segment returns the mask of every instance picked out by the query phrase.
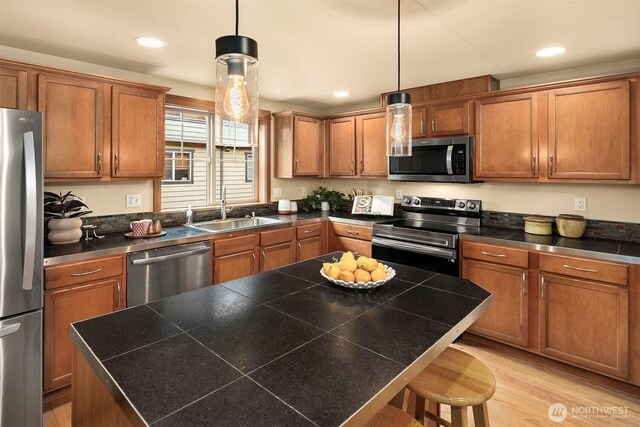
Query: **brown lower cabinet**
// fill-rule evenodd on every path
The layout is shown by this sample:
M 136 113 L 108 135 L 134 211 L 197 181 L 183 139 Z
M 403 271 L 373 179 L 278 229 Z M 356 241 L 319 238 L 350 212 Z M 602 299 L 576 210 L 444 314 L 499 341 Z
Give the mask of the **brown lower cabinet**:
M 640 331 L 637 321 L 640 301 L 638 273 L 626 264 L 514 248 L 475 242 L 462 241 L 462 277 L 472 280 L 493 294 L 493 302 L 488 311 L 469 328 L 470 332 L 523 348 L 529 351 L 628 382 L 640 385 L 640 358 L 634 348 L 640 346 Z
M 119 256 L 57 266 L 45 272 L 44 315 L 44 370 L 43 387 L 45 393 L 71 384 L 72 356 L 73 346 L 69 332 L 70 324 L 79 321 L 125 308 L 126 304 L 126 285 L 123 273 L 123 257 Z M 101 278 L 101 276 L 111 276 L 116 277 Z M 63 279 L 68 276 L 68 283 Z M 78 283 L 81 278 L 85 281 Z
M 237 236 L 232 234 L 212 241 L 212 250 L 213 284 L 217 284 L 247 276 L 258 272 L 259 241 L 259 233 L 253 233 Z
M 339 223 L 331 223 L 330 225 L 332 228 L 333 232 L 331 236 L 331 251 L 350 251 L 361 256 L 365 256 L 370 257 L 372 253 L 371 239 L 372 237 L 372 228 L 370 227 L 349 224 Z
M 528 346 L 528 305 L 529 301 L 528 292 L 528 271 L 524 269 L 469 260 L 464 263 L 462 276 L 474 282 L 493 294 L 493 302 L 488 311 L 469 328 L 469 330 L 490 337 L 524 347 Z
M 294 243 L 295 237 L 295 232 L 294 228 L 286 228 L 267 231 L 260 233 L 260 271 L 266 271 L 281 267 L 295 262 L 295 247 Z
M 324 227 L 323 223 L 319 222 L 311 224 L 296 227 L 296 235 L 297 241 L 296 248 L 297 250 L 296 261 L 301 261 L 319 256 L 325 253 L 325 249 L 324 239 L 325 241 Z

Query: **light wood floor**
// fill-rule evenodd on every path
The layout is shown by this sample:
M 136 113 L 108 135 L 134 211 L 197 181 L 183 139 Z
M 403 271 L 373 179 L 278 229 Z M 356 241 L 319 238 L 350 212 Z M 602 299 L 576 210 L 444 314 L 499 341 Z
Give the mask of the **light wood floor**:
M 490 420 L 493 427 L 557 426 L 561 427 L 576 426 L 640 427 L 640 399 L 617 390 L 594 384 L 569 373 L 559 371 L 525 357 L 468 340 L 463 339 L 454 346 L 475 356 L 485 363 L 493 372 L 497 382 L 496 393 L 488 403 Z M 44 413 L 44 427 L 71 427 L 71 404 L 65 404 Z M 571 415 L 572 409 L 585 410 L 580 408 L 596 408 L 600 411 L 615 408 L 626 408 L 626 414 L 621 418 L 606 416 L 600 418 L 583 416 L 577 417 Z M 546 414 L 551 403 L 562 403 L 568 408 L 569 415 L 565 420 L 559 423 L 552 422 Z M 449 420 L 448 407 L 443 406 L 442 417 Z M 474 426 L 471 411 L 469 415 L 470 425 Z

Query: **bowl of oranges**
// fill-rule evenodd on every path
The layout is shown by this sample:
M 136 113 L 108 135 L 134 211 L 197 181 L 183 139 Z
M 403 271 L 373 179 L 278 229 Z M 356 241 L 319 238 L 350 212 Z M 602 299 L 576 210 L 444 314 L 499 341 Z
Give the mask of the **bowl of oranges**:
M 375 259 L 363 256 L 355 257 L 352 252 L 345 252 L 341 257 L 339 261 L 331 263 L 324 263 L 319 273 L 325 278 L 334 284 L 348 288 L 359 289 L 372 289 L 384 285 L 396 275 L 394 269 L 379 262 Z

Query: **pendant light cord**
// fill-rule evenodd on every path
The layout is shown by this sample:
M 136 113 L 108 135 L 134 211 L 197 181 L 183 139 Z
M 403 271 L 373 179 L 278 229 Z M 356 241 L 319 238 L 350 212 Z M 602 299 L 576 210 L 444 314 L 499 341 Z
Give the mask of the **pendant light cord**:
M 400 45 L 401 47 L 400 40 L 401 35 L 400 30 L 400 0 L 398 0 L 398 5 L 397 9 L 398 9 L 397 17 L 398 21 L 397 30 L 397 91 L 400 92 L 400 58 Z
M 239 0 L 237 0 L 235 1 L 236 7 L 236 14 L 235 19 L 236 17 L 235 28 L 235 35 L 238 36 L 239 20 Z

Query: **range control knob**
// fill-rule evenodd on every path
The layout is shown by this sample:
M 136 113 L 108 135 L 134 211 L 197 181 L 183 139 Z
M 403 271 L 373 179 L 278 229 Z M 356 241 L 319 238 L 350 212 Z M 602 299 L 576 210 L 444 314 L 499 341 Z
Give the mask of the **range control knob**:
M 421 202 L 420 203 L 420 199 L 417 198 L 413 200 L 413 205 L 419 206 Z
M 458 203 L 458 207 L 462 209 L 465 208 L 466 205 L 465 202 L 459 201 Z
M 411 204 L 412 199 L 410 198 L 406 198 L 402 201 L 406 204 Z
M 470 209 L 474 209 L 476 208 L 476 204 L 471 202 L 468 203 L 468 208 Z

